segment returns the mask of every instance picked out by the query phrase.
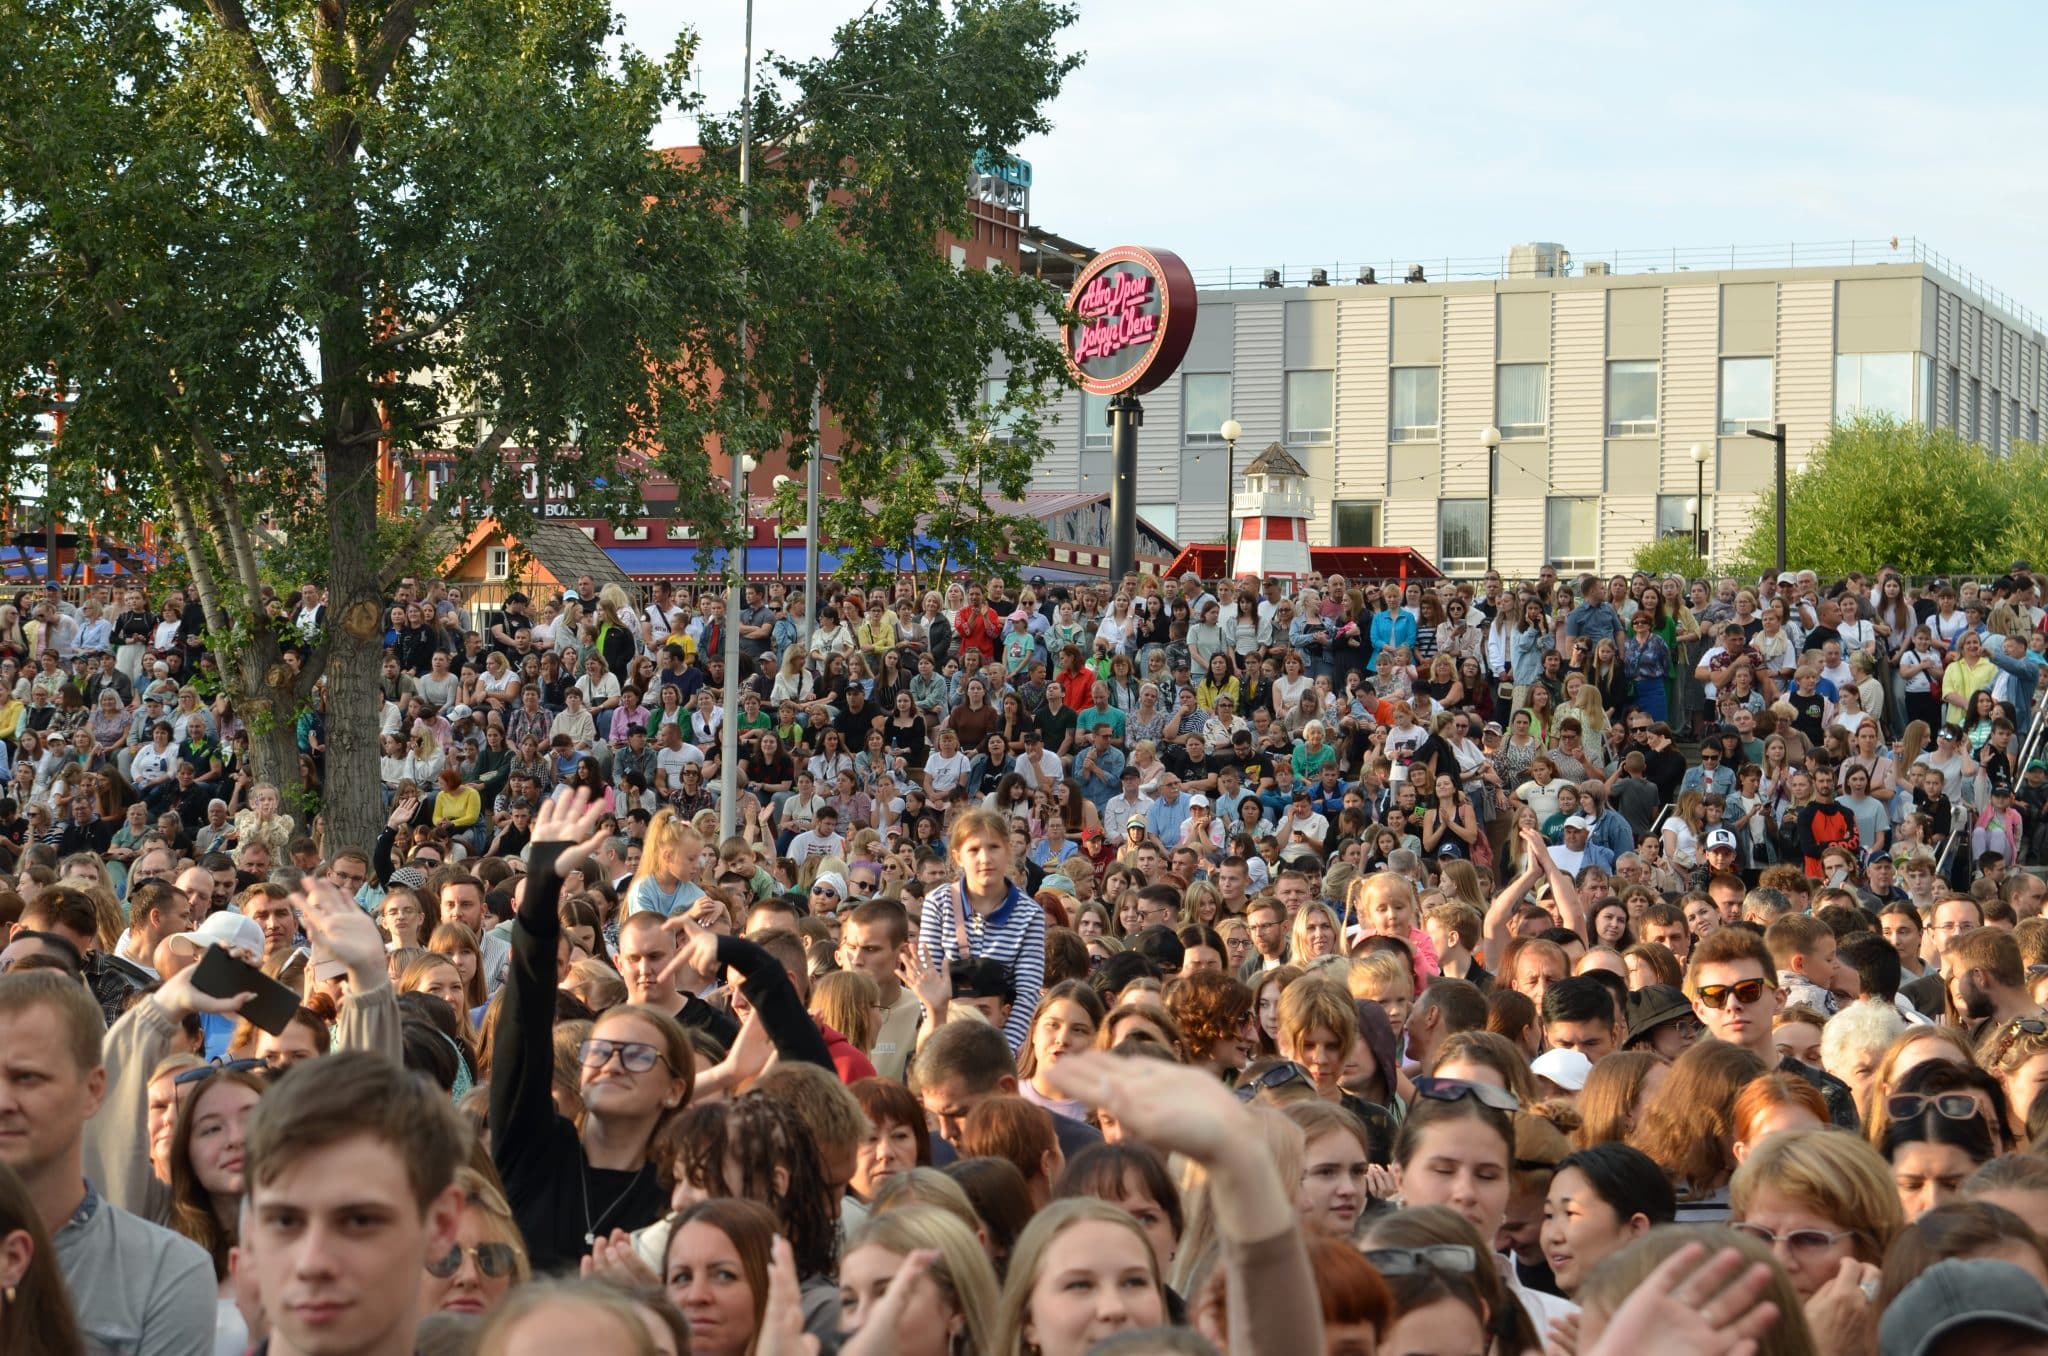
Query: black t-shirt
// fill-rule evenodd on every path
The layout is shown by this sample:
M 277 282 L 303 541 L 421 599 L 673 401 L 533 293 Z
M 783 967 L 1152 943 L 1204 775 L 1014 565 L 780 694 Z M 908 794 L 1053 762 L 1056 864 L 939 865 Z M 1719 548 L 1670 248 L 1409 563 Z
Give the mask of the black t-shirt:
M 1839 643 L 1841 639 L 1839 631 L 1833 627 L 1822 625 L 1817 625 L 1805 634 L 1804 649 L 1810 651 L 1820 651 L 1826 642 L 1832 640 Z
M 1048 705 L 1038 713 L 1037 722 L 1047 748 L 1058 754 L 1077 726 L 1078 712 L 1063 703 L 1056 711 Z

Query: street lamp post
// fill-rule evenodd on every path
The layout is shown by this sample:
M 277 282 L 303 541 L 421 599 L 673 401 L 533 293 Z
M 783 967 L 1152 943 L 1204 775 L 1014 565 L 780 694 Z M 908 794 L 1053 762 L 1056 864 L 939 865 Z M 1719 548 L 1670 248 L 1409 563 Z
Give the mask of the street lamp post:
M 1696 493 L 1693 506 L 1693 531 L 1695 554 L 1704 561 L 1705 553 L 1702 520 L 1704 499 L 1704 469 L 1707 453 L 1705 444 L 1695 442 L 1690 449 L 1690 456 L 1696 468 Z
M 1224 421 L 1219 428 L 1220 435 L 1225 439 L 1227 450 L 1227 476 L 1226 491 L 1227 499 L 1225 545 L 1226 549 L 1223 572 L 1226 576 L 1235 576 L 1235 517 L 1234 510 L 1235 488 L 1235 444 L 1242 435 L 1242 425 L 1233 418 Z
M 785 573 L 783 552 L 784 540 L 784 522 L 779 509 L 776 521 L 776 573 L 778 582 L 782 582 Z M 779 474 L 773 478 L 772 485 L 778 499 L 786 486 L 791 483 L 791 477 Z
M 1483 429 L 1479 441 L 1486 452 L 1489 483 L 1489 501 L 1487 515 L 1487 569 L 1493 569 L 1494 517 L 1491 501 L 1497 497 L 1497 455 L 1503 436 L 1499 428 L 1490 424 Z
M 1786 425 L 1778 421 L 1771 432 L 1750 428 L 1748 434 L 1775 444 L 1776 523 L 1776 567 L 1778 574 L 1787 570 L 1786 496 L 1787 486 L 1787 444 Z

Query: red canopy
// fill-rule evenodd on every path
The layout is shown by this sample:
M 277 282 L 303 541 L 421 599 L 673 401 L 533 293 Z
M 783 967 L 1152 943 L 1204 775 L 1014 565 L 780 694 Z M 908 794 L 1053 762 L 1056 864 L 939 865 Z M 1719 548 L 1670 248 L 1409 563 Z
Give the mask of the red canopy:
M 1310 569 L 1326 576 L 1336 573 L 1347 580 L 1432 579 L 1444 576 L 1424 555 L 1410 547 L 1309 547 Z M 1207 580 L 1225 575 L 1226 546 L 1222 544 L 1198 544 L 1184 547 L 1164 573 L 1176 578 L 1192 570 Z

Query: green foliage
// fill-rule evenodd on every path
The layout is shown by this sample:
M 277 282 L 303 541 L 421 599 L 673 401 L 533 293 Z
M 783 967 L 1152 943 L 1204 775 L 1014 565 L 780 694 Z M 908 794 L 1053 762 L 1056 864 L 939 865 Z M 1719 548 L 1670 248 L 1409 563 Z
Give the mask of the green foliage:
M 1709 566 L 1695 548 L 1695 538 L 1690 531 L 1668 534 L 1639 546 L 1632 556 L 1632 568 L 1659 578 L 1674 575 L 1689 579 L 1701 577 L 1709 573 Z
M 701 158 L 651 150 L 658 125 L 701 110 L 687 80 L 696 40 L 687 32 L 660 58 L 623 46 L 612 0 L 218 0 L 0 0 L 0 445 L 15 445 L 59 382 L 75 396 L 54 496 L 69 517 L 113 535 L 153 519 L 183 547 L 216 629 L 229 629 L 266 571 L 250 525 L 267 520 L 297 557 L 285 568 L 326 578 L 337 617 L 363 617 L 444 533 L 495 515 L 516 533 L 531 517 L 507 454 L 574 494 L 579 511 L 621 519 L 639 511 L 641 482 L 658 474 L 677 485 L 675 513 L 716 546 L 738 531 L 717 472 L 729 451 L 794 444 L 806 456 L 809 402 L 820 391 L 850 438 L 844 462 L 866 484 L 904 454 L 926 458 L 977 417 L 984 373 L 1000 359 L 1026 395 L 1066 380 L 1058 344 L 1035 324 L 1056 300 L 1041 283 L 1008 273 L 953 269 L 933 246 L 940 230 L 965 227 L 964 187 L 977 152 L 1001 153 L 1047 125 L 1043 110 L 1079 59 L 1056 50 L 1075 13 L 1053 0 L 880 0 L 839 31 L 833 51 L 810 62 L 766 61 L 757 88 L 753 184 L 742 189 L 733 115 L 707 117 Z M 376 830 L 374 627 L 335 624 L 298 679 L 299 695 L 329 674 L 331 825 L 347 842 Z M 434 504 L 390 532 L 376 511 L 380 452 L 418 477 L 432 460 L 449 476 Z M 975 481 L 999 489 L 1014 478 L 992 465 Z
M 1826 577 L 1890 562 L 1909 575 L 2002 570 L 2010 558 L 2001 558 L 2014 510 L 2013 461 L 1992 458 L 1980 445 L 1964 441 L 1954 431 L 1879 418 L 1865 418 L 1835 427 L 1802 469 L 1789 478 L 1787 500 L 1787 563 L 1790 568 L 1811 568 Z M 1775 493 L 1767 492 L 1755 507 L 1749 533 L 1728 564 L 1738 574 L 1753 575 L 1775 567 Z

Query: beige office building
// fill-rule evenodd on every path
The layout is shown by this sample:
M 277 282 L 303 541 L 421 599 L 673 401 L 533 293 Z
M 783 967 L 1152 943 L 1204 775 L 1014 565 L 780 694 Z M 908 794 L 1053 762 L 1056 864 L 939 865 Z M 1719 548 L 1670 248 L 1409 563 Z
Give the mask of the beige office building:
M 1140 514 L 1183 544 L 1223 539 L 1232 456 L 1219 431 L 1233 417 L 1244 429 L 1234 455 L 1239 470 L 1272 441 L 1284 443 L 1313 474 L 1314 544 L 1416 546 L 1451 574 L 1531 573 L 1540 565 L 1623 570 L 1638 546 L 1660 534 L 1692 532 L 1696 483 L 1704 477 L 1702 524 L 1711 555 L 1739 540 L 1774 473 L 1773 443 L 1747 434 L 1784 422 L 1793 470 L 1837 418 L 1873 410 L 1953 428 L 2000 451 L 2039 438 L 2048 385 L 2041 320 L 1912 242 L 1784 248 L 1771 267 L 1738 250 L 1575 261 L 1555 245 L 1519 246 L 1484 278 L 1453 262 L 1406 283 L 1382 265 L 1371 284 L 1335 270 L 1202 276 L 1198 328 L 1180 373 L 1147 397 L 1140 441 Z M 1110 480 L 1105 403 L 1075 391 L 1062 403 L 1035 489 L 1107 490 Z

